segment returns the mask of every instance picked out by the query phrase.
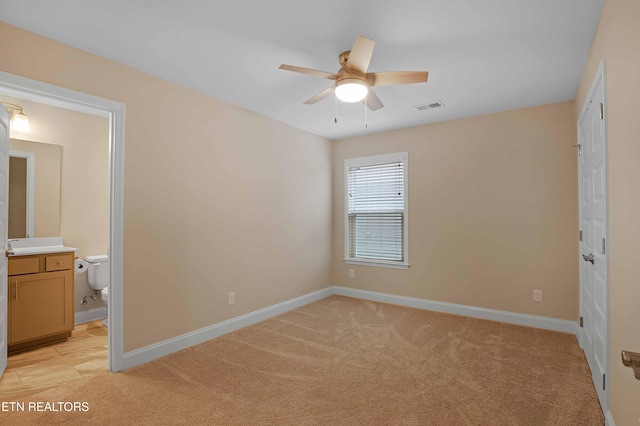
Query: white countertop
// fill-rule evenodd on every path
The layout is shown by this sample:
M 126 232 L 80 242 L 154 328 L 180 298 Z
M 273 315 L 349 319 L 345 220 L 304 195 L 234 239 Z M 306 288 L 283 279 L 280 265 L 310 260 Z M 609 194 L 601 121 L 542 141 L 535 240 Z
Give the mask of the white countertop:
M 45 246 L 35 247 L 19 248 L 15 248 L 9 252 L 9 257 L 15 256 L 30 255 L 42 254 L 51 253 L 74 252 L 79 249 L 61 245 L 59 246 Z
M 10 245 L 11 249 L 9 252 L 9 256 L 33 255 L 51 253 L 73 252 L 79 250 L 76 248 L 64 246 L 62 237 L 49 237 L 45 238 L 30 238 L 10 240 Z

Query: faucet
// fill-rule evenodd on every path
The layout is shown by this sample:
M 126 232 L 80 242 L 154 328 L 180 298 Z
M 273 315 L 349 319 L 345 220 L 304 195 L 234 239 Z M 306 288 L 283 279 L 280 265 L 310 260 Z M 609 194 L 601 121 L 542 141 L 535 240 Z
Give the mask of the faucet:
M 13 242 L 18 241 L 17 239 L 11 239 L 7 241 L 8 249 L 8 255 L 13 255 L 14 253 L 12 245 Z

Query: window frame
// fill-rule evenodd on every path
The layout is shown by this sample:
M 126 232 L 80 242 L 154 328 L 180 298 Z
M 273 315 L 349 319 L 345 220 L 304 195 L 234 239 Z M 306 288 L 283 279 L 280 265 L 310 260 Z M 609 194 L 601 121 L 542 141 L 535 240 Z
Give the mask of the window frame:
M 344 235 L 344 256 L 343 261 L 348 264 L 371 266 L 400 269 L 407 269 L 409 265 L 408 238 L 409 219 L 408 210 L 408 152 L 398 152 L 395 153 L 345 159 L 344 162 Z M 349 176 L 348 172 L 350 167 L 367 166 L 397 162 L 403 162 L 403 202 L 404 206 L 403 217 L 403 255 L 404 261 L 400 262 L 395 261 L 378 259 L 356 258 L 349 257 L 349 193 L 348 189 L 349 181 Z

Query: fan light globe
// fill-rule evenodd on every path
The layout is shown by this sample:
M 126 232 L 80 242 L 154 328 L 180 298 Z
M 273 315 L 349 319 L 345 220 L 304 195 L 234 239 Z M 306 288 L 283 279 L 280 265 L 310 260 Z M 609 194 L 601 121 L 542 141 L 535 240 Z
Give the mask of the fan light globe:
M 360 101 L 365 98 L 368 92 L 368 88 L 364 85 L 359 83 L 347 83 L 336 86 L 335 93 L 338 99 L 344 102 L 356 102 Z

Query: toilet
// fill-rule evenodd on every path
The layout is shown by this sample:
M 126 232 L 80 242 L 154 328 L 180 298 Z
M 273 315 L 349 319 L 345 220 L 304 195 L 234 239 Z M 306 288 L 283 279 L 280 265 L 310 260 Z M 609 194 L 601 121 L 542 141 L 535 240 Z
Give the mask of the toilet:
M 95 255 L 93 256 L 86 256 L 85 260 L 89 263 L 88 272 L 88 283 L 91 288 L 98 291 L 101 291 L 101 299 L 108 309 L 109 289 L 109 262 L 108 255 Z M 103 320 L 103 325 L 107 326 L 107 319 Z

